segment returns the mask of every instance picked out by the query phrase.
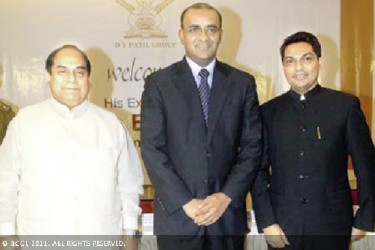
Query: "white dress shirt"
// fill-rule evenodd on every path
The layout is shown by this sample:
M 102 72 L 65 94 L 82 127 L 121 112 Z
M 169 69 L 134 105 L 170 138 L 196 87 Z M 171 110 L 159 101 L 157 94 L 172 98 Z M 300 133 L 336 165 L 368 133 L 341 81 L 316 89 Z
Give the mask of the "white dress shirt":
M 8 128 L 7 134 L 0 148 L 0 235 L 10 235 L 15 234 L 28 235 L 79 235 L 84 234 L 89 235 L 112 235 L 121 234 L 123 228 L 136 229 L 138 225 L 138 217 L 141 212 L 139 205 L 139 197 L 143 190 L 143 178 L 140 161 L 132 140 L 126 129 L 114 114 L 87 101 L 71 110 L 52 98 L 46 101 L 21 109 Z
M 186 60 L 191 70 L 196 82 L 197 86 L 198 89 L 200 84 L 201 79 L 200 78 L 199 73 L 203 68 L 193 61 L 193 60 L 186 56 Z M 216 63 L 216 59 L 214 59 L 205 67 L 204 67 L 209 73 L 209 75 L 207 81 L 210 88 L 211 90 L 212 86 L 213 76 L 214 70 Z

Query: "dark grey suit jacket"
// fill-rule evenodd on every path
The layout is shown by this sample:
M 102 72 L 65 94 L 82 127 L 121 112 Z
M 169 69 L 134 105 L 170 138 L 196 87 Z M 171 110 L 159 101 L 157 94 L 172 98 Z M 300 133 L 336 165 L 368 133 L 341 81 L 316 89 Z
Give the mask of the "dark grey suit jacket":
M 357 228 L 367 230 L 373 230 L 375 219 L 375 154 L 374 147 L 358 98 L 348 94 L 318 86 L 306 94 L 306 101 L 300 101 L 297 93 L 292 90 L 262 105 L 261 111 L 264 122 L 265 140 L 265 151 L 261 170 L 252 189 L 253 203 L 258 224 L 259 230 L 274 223 L 279 223 L 288 235 L 323 235 L 350 234 L 353 225 Z M 359 202 L 360 209 L 353 219 L 351 193 L 347 174 L 348 158 L 350 154 L 358 182 Z M 272 172 L 268 171 L 271 166 Z
M 244 234 L 247 230 L 245 200 L 246 194 L 256 175 L 259 168 L 262 144 L 261 131 L 261 124 L 255 82 L 252 76 L 218 61 L 215 66 L 209 106 L 209 116 L 208 129 L 205 124 L 198 91 L 193 75 L 185 59 L 147 77 L 142 98 L 141 121 L 141 132 L 142 154 L 145 165 L 155 190 L 154 231 L 156 235 L 196 235 L 205 233 L 213 235 L 229 235 Z M 219 221 L 208 227 L 198 227 L 183 211 L 182 206 L 194 198 L 203 198 L 215 192 L 225 192 L 232 200 L 230 206 Z

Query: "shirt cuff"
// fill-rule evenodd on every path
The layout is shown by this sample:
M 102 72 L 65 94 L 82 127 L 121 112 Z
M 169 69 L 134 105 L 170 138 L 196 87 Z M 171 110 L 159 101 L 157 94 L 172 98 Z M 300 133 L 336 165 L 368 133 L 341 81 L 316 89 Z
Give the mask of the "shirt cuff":
M 123 229 L 138 229 L 138 216 L 135 217 L 131 216 L 123 216 Z
M 11 222 L 7 223 L 0 223 L 0 236 L 12 235 L 16 235 L 15 228 L 15 224 Z

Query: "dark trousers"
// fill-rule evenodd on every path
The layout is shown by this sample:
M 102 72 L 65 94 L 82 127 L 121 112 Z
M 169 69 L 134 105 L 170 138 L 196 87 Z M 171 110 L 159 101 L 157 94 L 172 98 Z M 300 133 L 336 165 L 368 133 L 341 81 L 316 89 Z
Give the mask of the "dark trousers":
M 319 236 L 287 236 L 290 243 L 290 245 L 282 249 L 289 250 L 348 250 L 350 243 L 350 236 Z M 269 246 L 268 249 L 276 249 Z
M 244 250 L 245 235 L 237 236 L 213 236 L 205 235 L 203 236 L 192 236 L 186 237 L 180 236 L 157 236 L 158 250 Z

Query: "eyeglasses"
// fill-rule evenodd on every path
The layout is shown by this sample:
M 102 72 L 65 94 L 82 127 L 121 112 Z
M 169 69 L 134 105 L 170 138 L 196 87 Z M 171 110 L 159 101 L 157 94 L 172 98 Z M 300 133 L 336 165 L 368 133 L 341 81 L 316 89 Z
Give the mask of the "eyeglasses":
M 297 62 L 299 62 L 304 65 L 307 65 L 314 61 L 316 58 L 311 54 L 307 54 L 305 55 L 298 59 L 299 58 L 289 57 L 285 57 L 282 63 L 285 67 L 295 66 Z
M 207 26 L 203 28 L 202 27 L 197 25 L 198 26 L 191 26 L 186 29 L 185 29 L 188 33 L 192 34 L 197 35 L 204 31 L 206 35 L 214 35 L 218 33 L 218 32 L 222 30 L 219 27 L 215 26 Z

